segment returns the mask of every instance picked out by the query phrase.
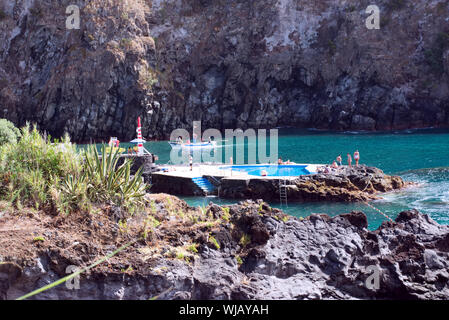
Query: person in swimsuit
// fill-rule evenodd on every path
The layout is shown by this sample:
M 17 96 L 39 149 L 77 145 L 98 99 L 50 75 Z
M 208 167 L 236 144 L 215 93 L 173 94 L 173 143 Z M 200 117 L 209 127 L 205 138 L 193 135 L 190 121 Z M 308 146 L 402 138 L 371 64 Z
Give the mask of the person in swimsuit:
M 360 155 L 358 150 L 357 149 L 354 153 L 354 157 L 356 164 L 357 167 L 359 164 Z
M 193 160 L 192 156 L 189 156 L 190 171 L 193 171 Z
M 352 158 L 350 154 L 348 152 L 347 156 L 348 166 L 351 167 L 352 165 Z
M 338 166 L 342 166 L 342 159 L 341 155 L 339 155 L 336 160 L 336 161 L 338 165 Z

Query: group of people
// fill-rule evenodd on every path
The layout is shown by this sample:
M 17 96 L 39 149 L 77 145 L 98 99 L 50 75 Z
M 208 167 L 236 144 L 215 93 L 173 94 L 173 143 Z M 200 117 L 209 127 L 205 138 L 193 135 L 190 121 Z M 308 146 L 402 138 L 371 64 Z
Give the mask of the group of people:
M 354 153 L 354 158 L 356 166 L 360 165 L 359 164 L 360 158 L 360 154 L 358 150 L 357 149 Z M 334 164 L 337 166 L 342 166 L 342 159 L 341 155 L 339 155 L 336 160 L 335 162 L 334 160 L 333 166 Z M 349 167 L 353 166 L 352 165 L 352 158 L 350 153 L 347 153 L 347 162 Z
M 331 166 L 319 167 L 317 168 L 318 172 L 329 173 L 334 170 L 338 170 L 341 166 L 343 166 L 342 156 L 340 155 L 332 162 Z M 353 155 L 355 161 L 355 165 L 358 166 L 359 164 L 360 158 L 360 154 L 358 150 L 356 150 Z M 347 163 L 348 167 L 352 167 L 352 159 L 353 159 L 350 153 L 347 153 Z
M 194 133 L 193 138 L 191 142 L 190 139 L 187 139 L 186 144 L 196 143 L 198 142 L 196 133 L 195 135 Z M 184 144 L 184 142 L 182 138 L 182 136 L 178 136 L 176 140 L 176 143 L 180 145 Z M 209 136 L 207 143 L 211 143 L 213 141 Z M 206 142 L 201 139 L 200 142 Z
M 292 164 L 296 164 L 295 163 L 290 161 L 291 160 L 287 160 L 285 163 L 282 159 L 283 158 L 279 158 L 278 161 L 278 165 Z

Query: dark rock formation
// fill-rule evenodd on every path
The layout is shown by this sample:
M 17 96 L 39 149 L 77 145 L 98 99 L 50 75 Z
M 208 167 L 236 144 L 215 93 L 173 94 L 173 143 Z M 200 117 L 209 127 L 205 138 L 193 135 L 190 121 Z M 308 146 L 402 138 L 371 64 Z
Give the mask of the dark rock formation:
M 382 170 L 373 167 L 359 166 L 357 167 L 344 167 L 333 173 L 306 175 L 290 181 L 286 188 L 289 201 L 301 201 L 305 202 L 320 201 L 364 201 L 376 199 L 379 192 L 386 192 L 403 188 L 407 184 L 398 176 L 391 176 L 384 174 Z M 275 200 L 279 201 L 279 179 L 262 179 L 258 178 L 245 180 L 241 179 L 225 178 L 221 180 L 220 196 L 226 198 L 231 198 L 244 199 L 249 198 L 254 199 Z
M 193 120 L 202 120 L 204 127 L 216 128 L 293 126 L 346 130 L 377 130 L 449 125 L 449 28 L 447 22 L 448 2 L 444 0 L 393 1 L 389 0 L 375 1 L 380 9 L 381 30 L 367 30 L 365 21 L 369 15 L 365 11 L 372 1 L 365 0 L 354 3 L 343 0 L 304 1 L 284 0 L 244 1 L 142 1 L 100 0 L 78 1 L 81 11 L 81 30 L 67 30 L 65 9 L 72 2 L 55 0 L 0 2 L 0 117 L 5 117 L 22 126 L 29 119 L 58 137 L 66 130 L 75 140 L 106 139 L 111 135 L 118 136 L 123 140 L 135 137 L 135 118 L 142 114 L 144 122 L 144 136 L 154 138 L 166 138 L 174 128 L 191 127 Z
M 302 220 L 286 216 L 280 210 L 271 208 L 262 202 L 247 201 L 224 209 L 215 205 L 208 206 L 206 216 L 223 221 L 212 229 L 200 224 L 175 224 L 173 210 L 183 210 L 186 215 L 189 209 L 182 201 L 172 199 L 166 202 L 157 200 L 154 206 L 158 219 L 168 221 L 152 231 L 159 246 L 147 246 L 144 241 L 137 242 L 126 251 L 109 260 L 107 266 L 99 266 L 80 278 L 80 290 L 69 290 L 62 285 L 33 297 L 39 299 L 75 298 L 114 299 L 145 299 L 162 293 L 160 299 L 414 299 L 447 299 L 449 295 L 449 226 L 439 225 L 427 216 L 413 210 L 400 213 L 395 222 L 385 222 L 375 231 L 367 231 L 367 217 L 359 211 L 330 218 L 326 215 L 314 215 Z M 17 297 L 61 277 L 67 265 L 81 264 L 103 250 L 110 252 L 115 247 L 106 242 L 109 222 L 103 219 L 105 231 L 99 239 L 98 231 L 85 238 L 87 242 L 80 240 L 84 232 L 77 232 L 75 245 L 63 247 L 65 233 L 73 232 L 73 222 L 69 222 L 70 228 L 64 228 L 64 220 L 59 220 L 57 233 L 47 232 L 47 242 L 30 251 L 30 245 L 12 241 L 0 249 L 4 261 L 0 266 L 0 297 L 8 299 Z M 182 245 L 188 241 L 197 243 L 198 252 L 190 255 L 189 263 L 182 259 L 168 258 L 162 239 L 168 239 L 172 245 Z M 20 235 L 17 231 L 8 235 L 9 240 Z M 369 279 L 378 274 L 378 285 Z M 130 219 L 128 238 L 133 233 Z M 88 227 L 92 229 L 96 222 L 91 222 Z M 18 252 L 26 253 L 19 259 Z M 79 228 L 85 220 L 79 220 Z

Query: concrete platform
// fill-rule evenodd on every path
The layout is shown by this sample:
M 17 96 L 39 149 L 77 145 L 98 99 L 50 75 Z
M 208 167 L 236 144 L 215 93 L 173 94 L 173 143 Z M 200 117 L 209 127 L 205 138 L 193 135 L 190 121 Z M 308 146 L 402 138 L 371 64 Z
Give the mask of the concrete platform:
M 296 176 L 266 176 L 250 175 L 246 172 L 231 169 L 231 164 L 195 164 L 190 172 L 190 166 L 161 165 L 158 167 L 161 169 L 166 169 L 169 171 L 153 173 L 156 174 L 188 178 L 192 178 L 206 176 L 213 176 L 219 178 L 248 179 L 253 179 L 293 179 L 298 177 Z M 297 166 L 299 167 L 306 166 L 306 170 L 312 173 L 316 172 L 318 167 L 324 165 L 320 164 L 295 164 L 289 164 L 289 166 Z M 268 166 L 266 165 L 275 166 L 272 164 L 259 164 L 257 165 L 247 165 L 250 166 Z M 238 166 L 244 166 L 243 164 Z
M 196 164 L 190 171 L 190 166 L 183 166 L 169 165 L 159 166 L 163 171 L 154 172 L 152 175 L 152 191 L 167 193 L 175 195 L 196 196 L 204 196 L 212 193 L 206 190 L 193 181 L 197 178 L 204 178 L 217 189 L 212 192 L 220 197 L 220 190 L 222 185 L 230 186 L 237 185 L 243 185 L 247 186 L 249 182 L 254 180 L 265 181 L 275 183 L 280 180 L 293 180 L 298 178 L 298 176 L 262 176 L 247 174 L 249 173 L 231 169 L 232 165 L 226 164 Z M 293 164 L 287 164 L 291 166 L 305 167 L 311 174 L 317 172 L 317 167 L 321 164 Z M 263 167 L 267 165 L 276 166 L 272 164 L 262 164 L 258 165 L 247 165 L 252 167 L 257 166 Z

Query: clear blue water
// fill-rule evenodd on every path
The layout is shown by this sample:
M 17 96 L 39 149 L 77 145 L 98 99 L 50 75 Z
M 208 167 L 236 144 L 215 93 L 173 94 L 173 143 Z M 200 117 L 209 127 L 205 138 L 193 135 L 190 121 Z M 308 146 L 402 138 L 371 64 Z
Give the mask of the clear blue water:
M 311 174 L 306 168 L 306 166 L 300 165 L 252 165 L 254 166 L 248 165 L 241 166 L 237 165 L 232 166 L 226 166 L 221 168 L 228 169 L 232 168 L 233 171 L 237 171 L 244 172 L 248 173 L 248 175 L 258 176 L 262 176 L 262 172 L 265 171 L 267 176 L 273 176 L 277 177 L 286 176 L 297 176 Z
M 449 130 L 414 130 L 378 133 L 357 133 L 353 132 L 341 133 L 311 130 L 281 129 L 279 133 L 279 154 L 283 160 L 289 160 L 298 163 L 331 163 L 340 153 L 345 161 L 347 152 L 352 154 L 357 148 L 360 152 L 362 164 L 379 167 L 387 173 L 400 175 L 406 180 L 420 183 L 417 187 L 410 188 L 397 192 L 385 194 L 382 199 L 371 203 L 394 219 L 400 211 L 415 208 L 429 215 L 438 222 L 444 224 L 449 224 Z M 289 203 L 288 207 L 283 206 L 283 210 L 292 215 L 299 217 L 304 217 L 314 213 L 325 213 L 332 216 L 354 210 L 359 210 L 367 213 L 370 229 L 376 229 L 385 218 L 372 209 L 362 204 L 332 203 Z M 168 163 L 171 148 L 166 141 L 146 143 L 146 148 L 160 157 L 159 163 Z M 211 201 L 221 204 L 227 204 L 235 202 L 214 198 L 193 197 L 195 198 L 184 198 L 189 204 L 194 206 L 207 204 Z M 275 208 L 280 206 L 276 203 L 271 203 Z

